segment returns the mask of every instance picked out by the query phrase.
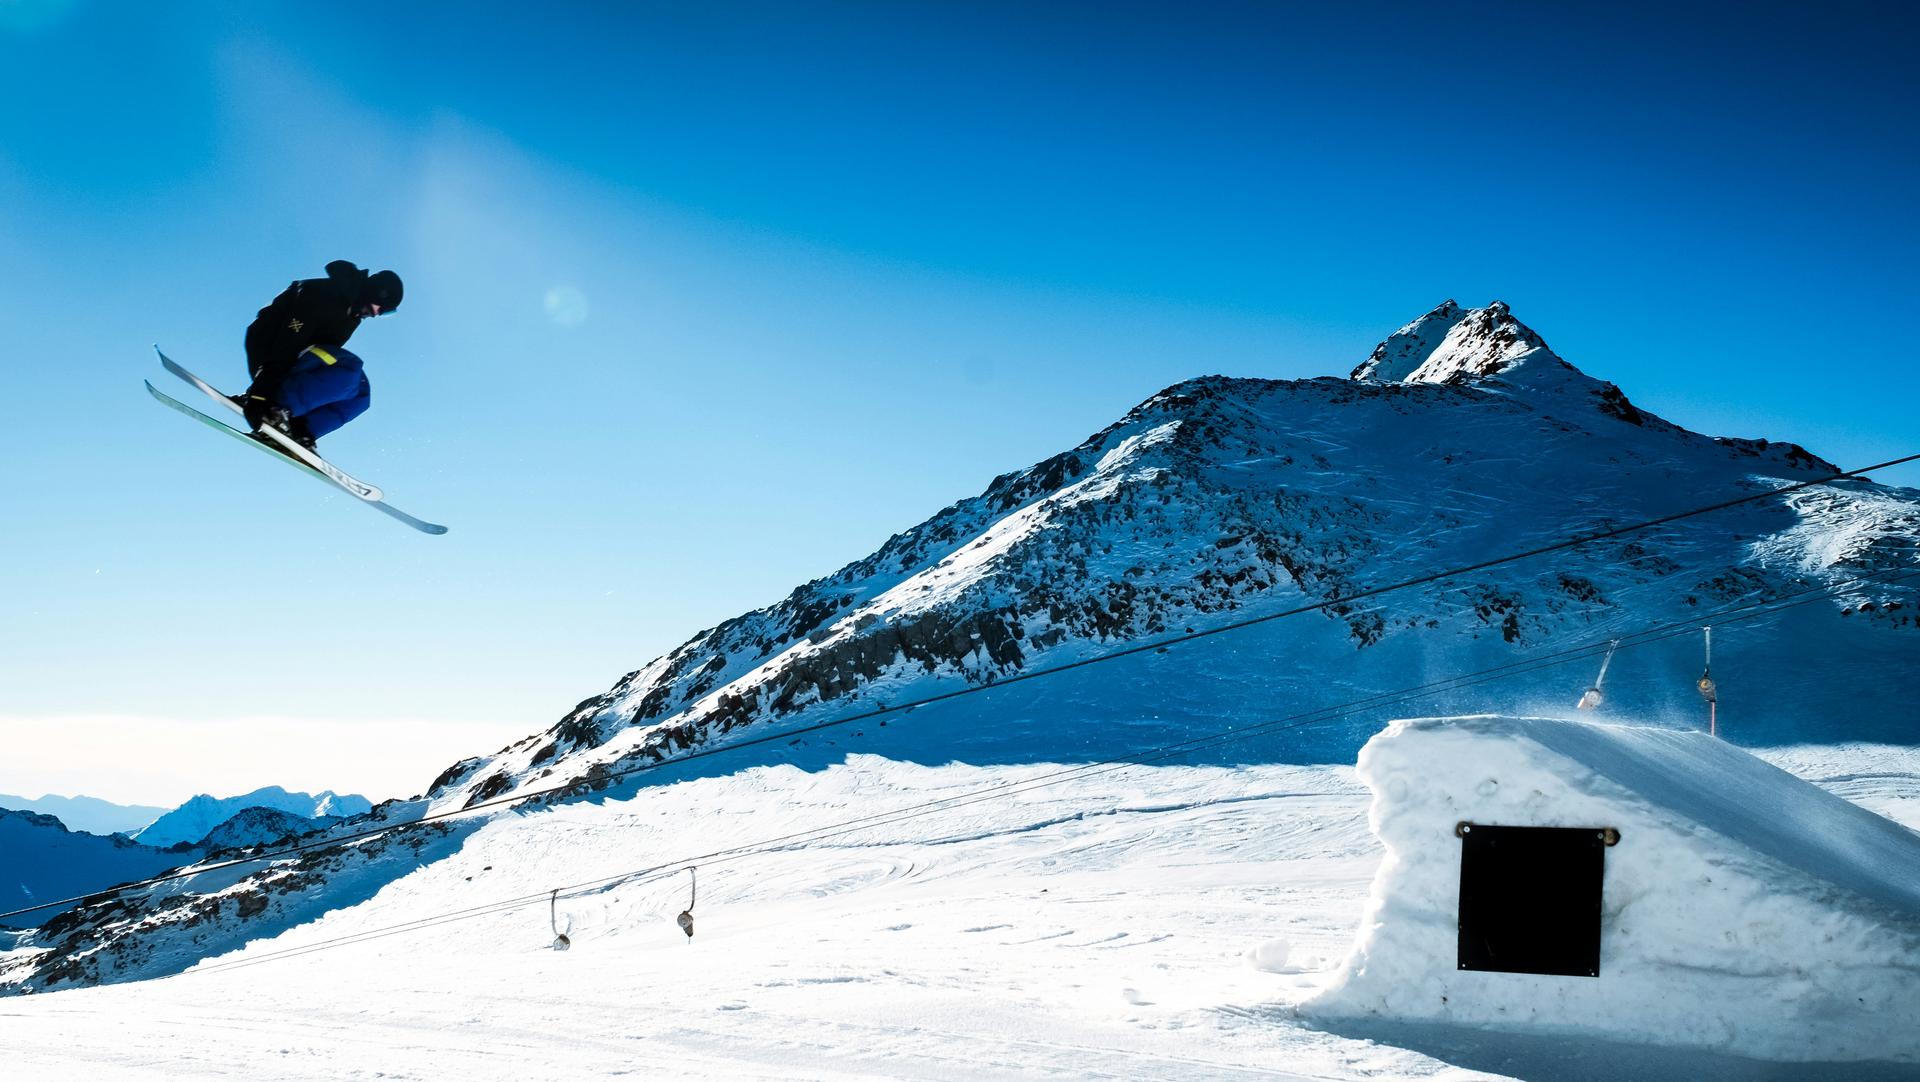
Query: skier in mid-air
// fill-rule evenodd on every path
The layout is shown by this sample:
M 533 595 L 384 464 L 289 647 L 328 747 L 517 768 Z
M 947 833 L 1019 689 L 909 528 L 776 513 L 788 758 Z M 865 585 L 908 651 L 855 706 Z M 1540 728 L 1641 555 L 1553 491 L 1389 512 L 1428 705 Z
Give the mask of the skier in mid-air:
M 360 358 L 343 348 L 362 320 L 395 311 L 402 299 L 402 281 L 391 269 L 371 273 L 343 259 L 326 264 L 326 277 L 294 281 L 260 312 L 245 333 L 245 349 L 252 382 L 245 393 L 233 397 L 261 441 L 275 445 L 259 432 L 269 425 L 311 450 L 318 438 L 337 429 L 365 411 L 370 403 L 370 387 Z

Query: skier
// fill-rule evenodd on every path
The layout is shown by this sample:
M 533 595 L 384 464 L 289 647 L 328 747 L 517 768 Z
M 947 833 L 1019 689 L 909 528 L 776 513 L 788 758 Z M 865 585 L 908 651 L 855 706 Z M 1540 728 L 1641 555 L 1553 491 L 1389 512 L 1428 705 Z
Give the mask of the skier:
M 370 387 L 360 358 L 342 348 L 363 319 L 395 311 L 402 298 L 402 280 L 391 269 L 370 273 L 343 259 L 326 264 L 326 277 L 294 281 L 260 312 L 245 333 L 245 348 L 252 382 L 245 394 L 234 397 L 261 441 L 278 446 L 259 432 L 269 424 L 311 451 L 317 439 L 337 429 L 365 411 L 370 403 Z

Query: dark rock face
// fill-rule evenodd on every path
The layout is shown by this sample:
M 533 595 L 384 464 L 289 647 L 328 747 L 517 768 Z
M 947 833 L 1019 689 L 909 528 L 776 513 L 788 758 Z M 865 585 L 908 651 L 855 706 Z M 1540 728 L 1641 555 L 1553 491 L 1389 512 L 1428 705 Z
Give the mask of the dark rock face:
M 1744 457 L 1759 458 L 1776 457 L 1792 468 L 1821 473 L 1836 473 L 1840 470 L 1838 466 L 1809 452 L 1798 444 L 1762 439 L 1746 439 L 1730 437 L 1717 437 L 1715 442 Z
M 1634 425 L 1643 425 L 1646 421 L 1641 413 L 1614 384 L 1607 383 L 1599 394 L 1600 402 L 1600 412 Z

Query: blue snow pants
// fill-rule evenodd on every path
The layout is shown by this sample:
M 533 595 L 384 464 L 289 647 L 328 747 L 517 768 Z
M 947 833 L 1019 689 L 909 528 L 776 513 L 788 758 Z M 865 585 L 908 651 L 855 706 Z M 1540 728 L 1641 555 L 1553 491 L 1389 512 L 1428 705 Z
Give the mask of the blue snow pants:
M 288 409 L 292 416 L 303 419 L 309 432 L 316 439 L 336 430 L 364 412 L 370 406 L 370 384 L 364 373 L 361 358 L 341 347 L 314 345 L 303 350 L 280 383 L 277 401 Z

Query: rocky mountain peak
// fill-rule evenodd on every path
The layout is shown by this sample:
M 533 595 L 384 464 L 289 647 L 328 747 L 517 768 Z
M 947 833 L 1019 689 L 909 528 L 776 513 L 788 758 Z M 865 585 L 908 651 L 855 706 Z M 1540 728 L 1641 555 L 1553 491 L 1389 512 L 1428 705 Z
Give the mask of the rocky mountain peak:
M 1272 380 L 1203 376 L 1164 389 L 1074 447 L 1003 475 L 840 569 L 693 636 L 499 752 L 452 764 L 419 800 L 382 806 L 356 828 L 538 792 L 553 802 L 720 770 L 826 768 L 860 754 L 921 763 L 1079 764 L 1186 740 L 1185 762 L 1348 761 L 1391 711 L 1569 710 L 1593 669 L 1513 668 L 1524 659 L 1664 626 L 1683 634 L 1649 641 L 1614 669 L 1607 710 L 1683 727 L 1700 723 L 1701 638 L 1686 633 L 1712 619 L 1740 628 L 1721 641 L 1736 739 L 1758 743 L 1910 740 L 1912 709 L 1897 681 L 1766 681 L 1763 673 L 1843 671 L 1861 655 L 1920 672 L 1919 496 L 1859 480 L 1786 491 L 1831 466 L 1790 443 L 1709 438 L 1635 408 L 1618 388 L 1572 370 L 1502 304 L 1466 310 L 1451 300 L 1392 335 L 1352 379 Z M 228 872 L 87 905 L 46 921 L 21 953 L 0 949 L 0 995 L 164 974 L 317 916 L 348 895 L 462 847 L 458 821 L 378 836 L 233 879 Z M 1539 542 L 1654 518 L 1702 501 L 1775 488 L 1782 497 L 1469 574 L 1417 579 Z M 1426 675 L 1511 672 L 1512 682 L 1472 682 L 1413 700 L 1393 692 Z M 344 814 L 343 798 L 278 791 L 294 815 Z M 174 813 L 178 838 L 204 839 L 220 821 Z M 1251 734 L 1298 702 L 1314 723 Z M 643 774 L 735 743 L 742 756 Z M 1249 735 L 1212 751 L 1189 739 L 1225 727 Z M 254 813 L 235 824 L 291 833 L 301 824 Z M 261 790 L 207 815 L 271 803 Z M 140 876 L 118 869 L 76 889 Z M 28 824 L 0 815 L 0 835 Z
M 1353 379 L 1381 382 L 1465 384 L 1500 374 L 1522 365 L 1544 360 L 1556 367 L 1571 368 L 1550 350 L 1538 334 L 1514 317 L 1508 304 L 1496 300 L 1484 308 L 1464 308 L 1450 298 L 1431 311 L 1403 327 L 1377 346 L 1369 358 L 1350 373 Z

